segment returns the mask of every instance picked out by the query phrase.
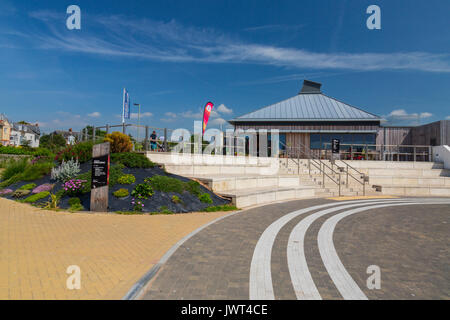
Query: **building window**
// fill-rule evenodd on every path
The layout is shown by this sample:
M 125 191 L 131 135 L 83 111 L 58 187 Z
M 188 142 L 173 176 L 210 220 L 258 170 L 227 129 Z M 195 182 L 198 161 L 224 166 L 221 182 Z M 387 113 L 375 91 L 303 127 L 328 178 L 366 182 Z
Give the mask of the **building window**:
M 368 145 L 369 149 L 375 148 L 376 140 L 376 134 L 358 133 L 345 134 L 335 133 L 323 133 L 318 134 L 310 134 L 310 149 L 320 149 L 325 150 L 331 148 L 332 139 L 340 139 L 341 150 L 348 151 L 352 144 L 354 150 L 363 149 L 365 145 Z

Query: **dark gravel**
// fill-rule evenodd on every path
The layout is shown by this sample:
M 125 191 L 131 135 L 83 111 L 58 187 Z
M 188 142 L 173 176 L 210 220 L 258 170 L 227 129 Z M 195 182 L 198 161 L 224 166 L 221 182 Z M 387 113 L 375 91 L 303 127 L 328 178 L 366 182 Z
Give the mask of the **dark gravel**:
M 197 211 L 201 211 L 210 206 L 223 205 L 231 202 L 218 196 L 208 189 L 200 185 L 201 192 L 210 194 L 213 203 L 209 204 L 201 202 L 198 197 L 186 191 L 181 194 L 171 192 L 167 193 L 154 190 L 154 195 L 148 199 L 144 200 L 144 207 L 143 212 L 159 212 L 164 206 L 172 212 L 183 213 Z M 131 192 L 137 184 L 143 183 L 145 178 L 151 177 L 155 175 L 163 175 L 176 178 L 183 181 L 189 181 L 190 179 L 180 176 L 167 173 L 158 167 L 144 169 L 142 168 L 123 168 L 123 174 L 133 174 L 136 178 L 136 183 L 129 185 L 123 185 L 117 184 L 109 187 L 109 192 L 108 211 L 112 212 L 121 211 L 132 211 L 133 209 Z M 50 174 L 40 179 L 33 181 L 22 181 L 11 185 L 6 188 L 15 190 L 28 183 L 34 183 L 38 186 L 45 183 L 52 183 L 56 185 L 51 192 L 56 194 L 62 187 L 62 183 L 50 180 Z M 90 192 L 78 196 L 85 210 L 90 210 Z M 130 196 L 123 198 L 116 198 L 112 193 L 121 188 L 128 189 Z M 66 196 L 60 199 L 59 208 L 67 209 L 70 207 L 68 203 L 70 197 Z M 91 162 L 81 164 L 81 173 L 85 173 L 91 169 Z M 172 202 L 172 195 L 177 195 L 182 202 L 177 204 Z M 40 200 L 35 204 L 42 204 L 48 201 L 50 197 Z M 10 194 L 4 198 L 15 199 Z

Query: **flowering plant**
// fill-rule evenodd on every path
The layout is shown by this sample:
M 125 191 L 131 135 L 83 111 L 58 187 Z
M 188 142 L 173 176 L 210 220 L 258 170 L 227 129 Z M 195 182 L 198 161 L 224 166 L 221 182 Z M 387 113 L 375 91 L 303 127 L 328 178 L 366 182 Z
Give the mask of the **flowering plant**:
M 87 182 L 86 180 L 76 179 L 70 179 L 63 184 L 63 187 L 64 193 L 70 196 L 74 196 L 78 195 L 82 192 L 84 185 L 85 182 Z
M 0 196 L 5 196 L 14 192 L 13 191 L 12 189 L 3 189 L 1 190 L 0 191 Z
M 133 204 L 133 209 L 136 211 L 142 211 L 144 207 L 144 205 L 143 201 L 139 199 L 137 200 L 136 201 L 134 197 L 131 202 L 132 206 Z
M 53 189 L 54 185 L 49 183 L 45 183 L 45 184 L 40 185 L 33 189 L 32 192 L 33 194 L 37 194 L 44 191 L 51 191 Z

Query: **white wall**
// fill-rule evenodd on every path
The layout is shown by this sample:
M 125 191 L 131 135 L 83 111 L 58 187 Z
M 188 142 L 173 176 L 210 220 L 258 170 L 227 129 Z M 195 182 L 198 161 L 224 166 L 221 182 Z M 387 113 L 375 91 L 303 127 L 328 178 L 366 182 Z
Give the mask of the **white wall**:
M 447 144 L 443 146 L 438 146 L 432 147 L 433 153 L 433 158 L 435 162 L 440 162 L 444 163 L 444 168 L 446 169 L 450 169 L 450 148 Z

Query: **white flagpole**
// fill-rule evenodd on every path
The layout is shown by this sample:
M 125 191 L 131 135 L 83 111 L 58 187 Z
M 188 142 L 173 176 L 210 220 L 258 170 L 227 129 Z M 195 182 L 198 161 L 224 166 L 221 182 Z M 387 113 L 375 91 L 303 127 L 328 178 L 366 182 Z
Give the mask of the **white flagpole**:
M 123 92 L 123 103 L 122 118 L 122 123 L 125 123 L 125 94 L 126 90 L 124 87 Z

